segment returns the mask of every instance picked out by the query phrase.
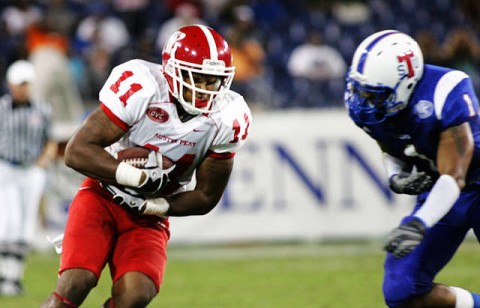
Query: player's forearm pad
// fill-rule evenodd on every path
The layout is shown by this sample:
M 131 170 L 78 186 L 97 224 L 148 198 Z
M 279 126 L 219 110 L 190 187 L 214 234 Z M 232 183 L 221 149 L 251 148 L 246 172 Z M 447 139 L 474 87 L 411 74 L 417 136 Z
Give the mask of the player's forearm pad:
M 425 223 L 427 227 L 431 227 L 437 223 L 442 218 L 448 213 L 460 195 L 460 189 L 456 181 L 452 176 L 444 174 L 438 178 L 425 202 L 414 216 L 418 217 Z

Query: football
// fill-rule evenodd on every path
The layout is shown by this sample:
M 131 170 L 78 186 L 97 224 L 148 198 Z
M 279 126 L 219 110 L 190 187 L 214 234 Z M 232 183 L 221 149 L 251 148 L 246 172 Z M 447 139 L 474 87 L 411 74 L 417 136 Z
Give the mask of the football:
M 149 149 L 138 146 L 134 147 L 127 148 L 122 150 L 117 153 L 116 158 L 121 161 L 129 164 L 137 168 L 144 168 L 148 160 L 148 156 L 151 150 Z M 166 156 L 161 156 L 162 162 L 162 168 L 167 169 L 174 165 L 174 162 Z
M 118 152 L 117 155 L 117 159 L 121 161 L 129 164 L 135 167 L 139 168 L 143 168 L 147 162 L 148 161 L 148 157 L 150 150 L 147 149 L 142 147 L 130 147 L 132 148 L 127 148 Z

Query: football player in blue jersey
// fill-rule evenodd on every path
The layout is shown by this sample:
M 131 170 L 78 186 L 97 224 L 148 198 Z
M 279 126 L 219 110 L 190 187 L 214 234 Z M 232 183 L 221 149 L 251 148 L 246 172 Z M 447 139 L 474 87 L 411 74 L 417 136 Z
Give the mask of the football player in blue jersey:
M 345 102 L 349 115 L 353 121 L 378 143 L 382 151 L 391 189 L 396 193 L 417 195 L 415 206 L 411 214 L 404 218 L 398 227 L 388 234 L 384 247 L 387 252 L 383 285 L 383 291 L 386 304 L 390 307 L 431 307 L 480 308 L 480 296 L 460 288 L 434 283 L 435 276 L 452 258 L 471 228 L 480 241 L 480 121 L 478 100 L 468 75 L 461 71 L 432 65 L 424 64 L 422 52 L 414 39 L 404 33 L 393 30 L 385 30 L 367 37 L 356 49 L 346 80 Z

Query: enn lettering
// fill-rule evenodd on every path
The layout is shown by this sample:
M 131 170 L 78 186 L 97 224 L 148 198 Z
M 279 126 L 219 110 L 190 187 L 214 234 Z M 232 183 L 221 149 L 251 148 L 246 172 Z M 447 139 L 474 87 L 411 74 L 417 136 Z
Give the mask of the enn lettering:
M 196 143 L 194 142 L 189 141 L 181 139 L 180 140 L 174 139 L 165 135 L 156 133 L 154 137 L 161 140 L 165 140 L 166 142 L 174 144 L 177 143 L 181 145 L 187 146 L 190 147 L 195 147 Z

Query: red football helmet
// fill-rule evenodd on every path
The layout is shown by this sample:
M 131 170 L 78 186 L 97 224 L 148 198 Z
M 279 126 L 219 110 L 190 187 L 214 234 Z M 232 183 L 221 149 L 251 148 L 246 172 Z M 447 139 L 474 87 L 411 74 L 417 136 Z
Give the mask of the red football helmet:
M 232 57 L 230 49 L 226 41 L 221 35 L 211 28 L 203 25 L 191 25 L 179 29 L 170 36 L 162 52 L 162 58 L 164 75 L 169 85 L 169 91 L 182 105 L 187 112 L 191 114 L 198 114 L 212 112 L 212 103 L 214 99 L 229 90 L 234 76 L 234 72 L 235 68 L 232 64 Z M 193 73 L 208 75 L 219 77 L 218 82 L 214 90 L 207 90 L 196 86 L 193 80 Z M 184 86 L 193 92 L 191 101 L 186 101 L 183 95 Z M 207 94 L 209 97 L 208 101 L 201 101 L 195 97 L 197 93 Z

